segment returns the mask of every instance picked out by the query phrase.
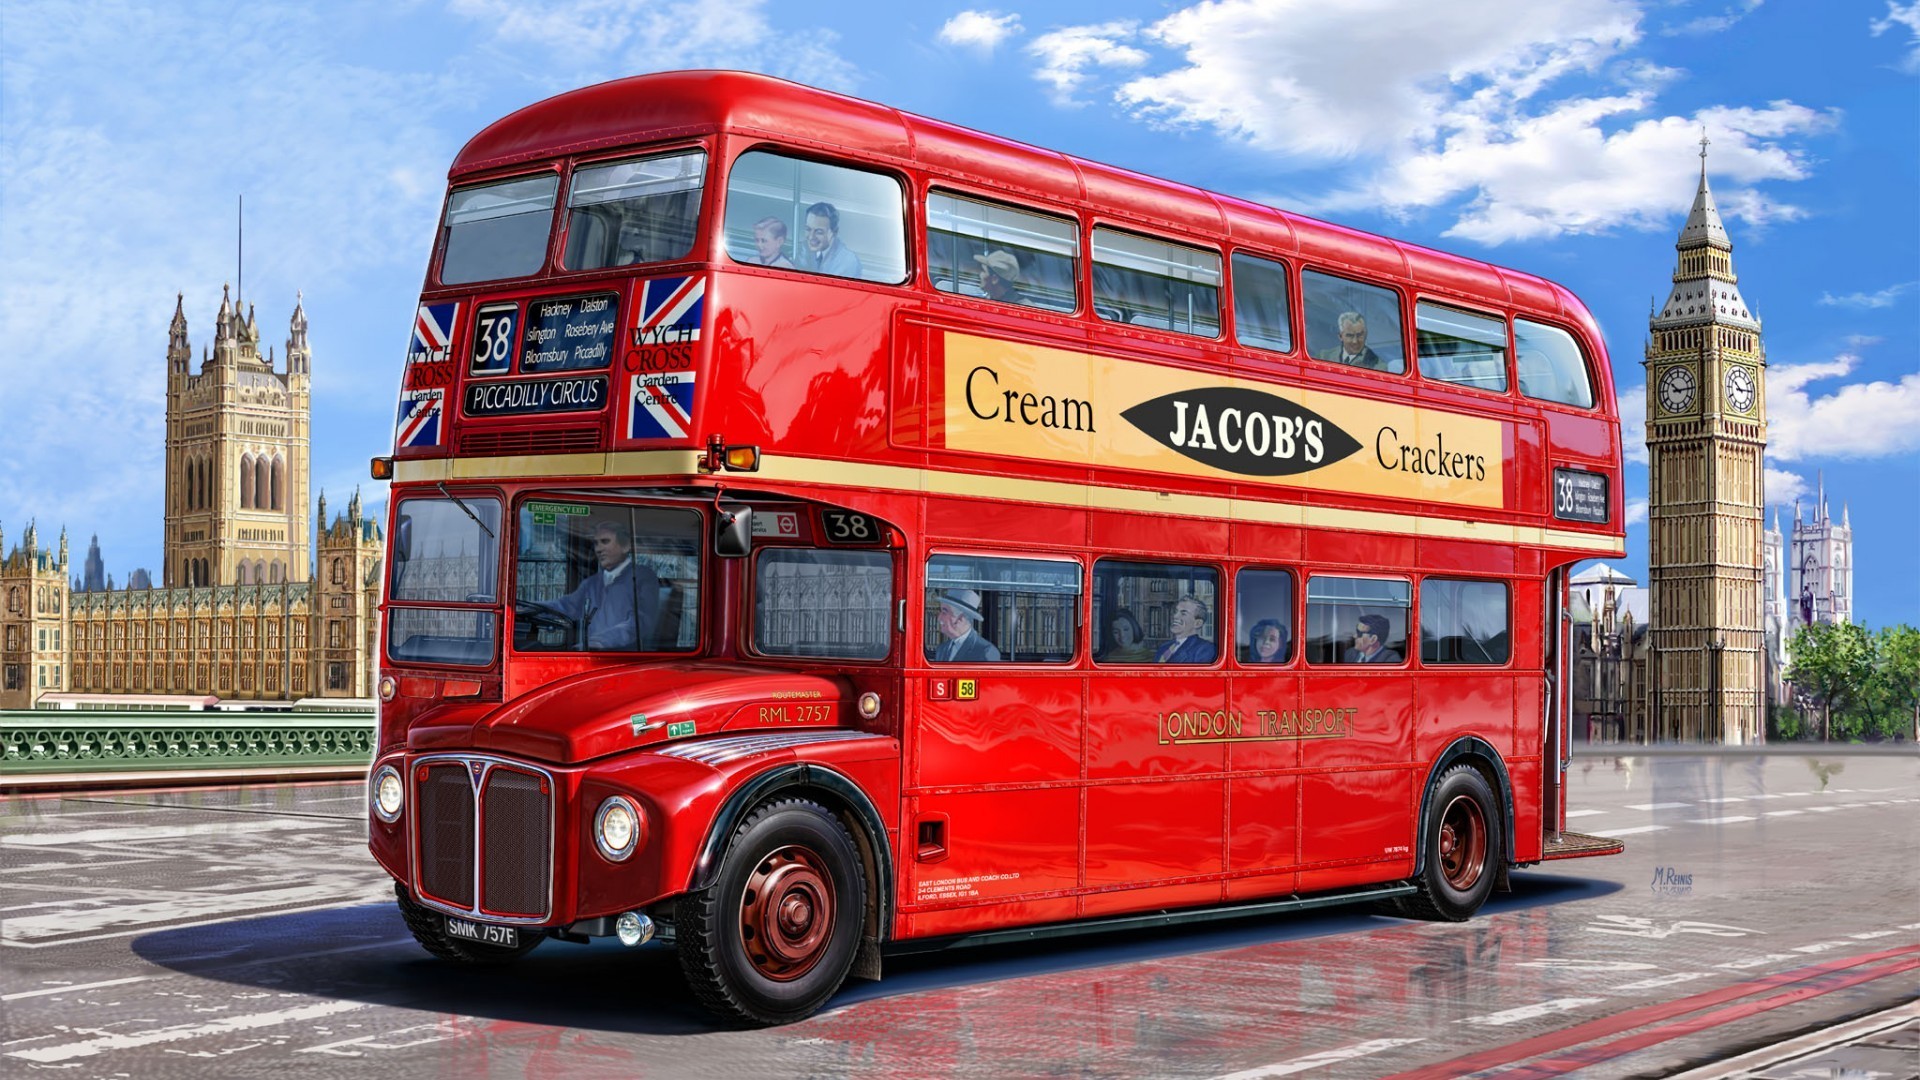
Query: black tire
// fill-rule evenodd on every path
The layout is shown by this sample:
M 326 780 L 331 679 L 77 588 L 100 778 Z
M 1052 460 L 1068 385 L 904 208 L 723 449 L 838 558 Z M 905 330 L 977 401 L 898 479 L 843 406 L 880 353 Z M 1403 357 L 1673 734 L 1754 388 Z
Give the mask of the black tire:
M 1422 870 L 1411 882 L 1417 889 L 1413 895 L 1397 899 L 1400 910 L 1406 917 L 1442 921 L 1465 921 L 1478 911 L 1492 891 L 1505 860 L 1502 821 L 1498 803 L 1484 776 L 1473 765 L 1459 764 L 1447 770 L 1434 787 L 1431 816 L 1421 837 Z
M 674 921 L 680 964 L 696 1000 L 725 1021 L 736 1026 L 765 1026 L 795 1022 L 818 1011 L 843 984 L 859 949 L 866 913 L 866 884 L 855 842 L 842 823 L 824 807 L 804 799 L 784 799 L 756 808 L 734 832 L 712 885 L 678 899 Z
M 454 940 L 445 934 L 444 915 L 413 902 L 404 885 L 395 882 L 396 899 L 404 921 L 412 935 L 427 952 L 441 959 L 469 965 L 496 965 L 516 960 L 530 952 L 547 938 L 537 929 L 522 928 L 520 932 L 521 945 L 511 948 Z

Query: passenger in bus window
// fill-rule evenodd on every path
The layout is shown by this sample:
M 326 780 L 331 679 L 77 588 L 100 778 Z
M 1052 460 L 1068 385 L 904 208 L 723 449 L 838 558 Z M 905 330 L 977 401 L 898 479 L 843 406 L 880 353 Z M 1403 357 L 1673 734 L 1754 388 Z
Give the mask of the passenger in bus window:
M 1174 606 L 1168 625 L 1173 637 L 1159 652 L 1156 662 L 1164 664 L 1202 664 L 1214 662 L 1216 654 L 1215 642 L 1203 636 L 1208 622 L 1209 610 L 1205 603 L 1194 597 L 1182 597 Z
M 825 274 L 854 278 L 862 277 L 862 268 L 858 256 L 843 244 L 838 237 L 840 218 L 837 208 L 829 202 L 821 201 L 808 206 L 805 215 L 805 239 L 807 250 L 802 268 Z
M 1354 646 L 1346 651 L 1344 663 L 1400 663 L 1403 659 L 1398 652 L 1385 646 L 1385 641 L 1390 630 L 1389 619 L 1376 613 L 1359 616 L 1353 638 Z
M 1284 663 L 1289 659 L 1290 643 L 1286 628 L 1277 619 L 1263 619 L 1255 623 L 1249 635 L 1248 663 Z
M 794 268 L 794 264 L 784 253 L 788 235 L 787 224 L 775 216 L 767 216 L 754 224 L 753 233 L 756 252 L 754 262 L 767 266 L 790 269 Z
M 1390 367 L 1384 358 L 1368 345 L 1368 332 L 1366 318 L 1356 311 L 1345 311 L 1338 316 L 1337 324 L 1340 346 L 1314 358 L 1378 371 L 1389 371 Z
M 1108 646 L 1099 658 L 1104 663 L 1144 663 L 1154 661 L 1154 652 L 1144 641 L 1145 636 L 1141 626 L 1134 614 L 1128 608 L 1118 608 L 1109 621 Z
M 937 625 L 944 640 L 937 646 L 933 659 L 942 662 L 996 662 L 1001 660 L 1000 649 L 977 633 L 977 628 L 982 619 L 980 593 L 969 589 L 949 589 L 940 598 Z
M 987 254 L 972 256 L 981 267 L 981 277 L 980 288 L 985 297 L 1003 303 L 1027 305 L 1031 306 L 1034 302 L 1021 285 L 1021 274 L 1017 257 L 1004 250 L 998 250 Z
M 648 566 L 631 558 L 632 534 L 625 522 L 603 521 L 594 528 L 593 546 L 598 569 L 567 594 L 552 601 L 522 601 L 515 606 L 521 612 L 547 612 L 564 618 L 578 627 L 575 647 L 595 651 L 633 651 L 650 642 L 657 615 L 660 590 L 656 573 Z

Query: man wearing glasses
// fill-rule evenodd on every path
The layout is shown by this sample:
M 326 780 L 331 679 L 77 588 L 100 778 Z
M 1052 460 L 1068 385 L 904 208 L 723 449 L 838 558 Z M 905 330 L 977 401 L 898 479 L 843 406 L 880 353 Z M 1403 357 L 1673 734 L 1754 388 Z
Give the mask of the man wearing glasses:
M 1385 647 L 1384 640 L 1389 631 L 1389 623 L 1386 617 L 1375 614 L 1359 616 L 1353 638 L 1354 646 L 1346 651 L 1344 663 L 1400 663 L 1403 659 L 1398 652 Z

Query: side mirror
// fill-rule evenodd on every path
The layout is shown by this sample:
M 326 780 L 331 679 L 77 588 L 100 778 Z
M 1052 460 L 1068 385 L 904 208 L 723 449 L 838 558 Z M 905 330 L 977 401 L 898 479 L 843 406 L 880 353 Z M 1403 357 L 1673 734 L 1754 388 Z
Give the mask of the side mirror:
M 734 503 L 719 503 L 716 510 L 715 531 L 715 553 L 722 557 L 743 557 L 750 553 L 752 544 L 751 529 L 752 509 L 749 505 Z

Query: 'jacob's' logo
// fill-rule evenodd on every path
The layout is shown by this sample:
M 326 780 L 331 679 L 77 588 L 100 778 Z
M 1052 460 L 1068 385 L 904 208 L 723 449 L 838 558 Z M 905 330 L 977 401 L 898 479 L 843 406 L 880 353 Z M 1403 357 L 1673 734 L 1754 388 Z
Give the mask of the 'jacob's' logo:
M 1311 471 L 1342 460 L 1361 448 L 1351 435 L 1313 411 L 1275 395 L 1240 387 L 1210 387 L 1168 394 L 1133 406 L 1121 415 L 1152 438 L 1195 461 L 1225 471 L 1248 476 L 1282 476 Z

